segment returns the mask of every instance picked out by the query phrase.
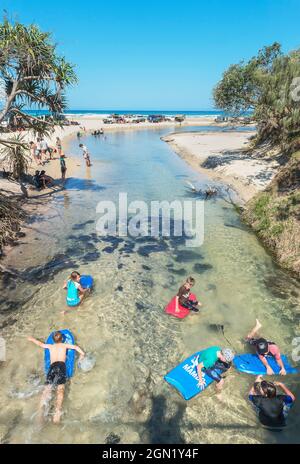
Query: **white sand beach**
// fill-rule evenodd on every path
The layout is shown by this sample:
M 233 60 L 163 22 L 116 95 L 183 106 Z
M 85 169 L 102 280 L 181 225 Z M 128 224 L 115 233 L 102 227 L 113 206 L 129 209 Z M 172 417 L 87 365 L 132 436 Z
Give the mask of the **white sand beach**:
M 146 122 L 138 123 L 129 123 L 123 124 L 117 123 L 106 125 L 104 123 L 105 115 L 89 115 L 68 115 L 67 119 L 72 122 L 79 123 L 61 127 L 57 126 L 51 136 L 45 138 L 49 146 L 55 148 L 56 136 L 61 139 L 64 153 L 66 157 L 67 167 L 67 176 L 73 175 L 79 160 L 72 158 L 72 154 L 68 150 L 68 141 L 72 138 L 79 132 L 85 136 L 96 130 L 103 129 L 104 133 L 120 131 L 127 131 L 149 129 L 155 130 L 167 127 L 176 129 L 181 126 L 194 126 L 192 125 L 202 126 L 220 125 L 215 122 L 215 116 L 199 117 L 188 117 L 180 124 L 173 121 L 169 121 L 157 123 Z M 44 168 L 48 174 L 55 179 L 60 179 L 60 167 L 58 158 L 54 153 L 53 159 L 46 164 Z M 20 190 L 19 185 L 1 178 L 0 181 L 0 189 L 4 191 L 8 190 L 17 194 Z M 25 142 L 29 142 L 36 139 L 32 133 L 28 131 L 18 133 L 5 133 L 1 134 L 2 139 L 7 139 L 19 133 Z M 29 174 L 33 174 L 36 169 L 42 168 L 36 164 L 34 160 L 30 161 Z
M 250 140 L 254 133 L 249 131 L 240 132 L 234 131 L 229 132 L 209 133 L 175 133 L 162 138 L 166 142 L 171 146 L 173 150 L 195 169 L 208 175 L 214 180 L 223 182 L 230 186 L 238 195 L 242 203 L 246 203 L 258 192 L 265 189 L 275 175 L 278 169 L 278 162 L 267 160 L 259 156 L 259 153 L 249 153 Z
M 177 128 L 181 126 L 207 126 L 228 127 L 228 123 L 215 123 L 215 116 L 199 117 L 187 117 L 181 124 L 171 121 L 157 123 L 145 122 L 139 123 L 113 124 L 105 125 L 103 121 L 106 116 L 100 115 L 68 116 L 68 121 L 75 121 L 79 124 L 60 127 L 56 127 L 52 135 L 46 139 L 50 147 L 55 147 L 56 137 L 60 137 L 67 162 L 67 176 L 73 175 L 79 162 L 72 157 L 72 153 L 68 153 L 68 141 L 79 132 L 86 136 L 96 130 L 103 129 L 105 133 L 120 131 L 128 131 L 148 129 L 174 128 L 174 133 L 162 138 L 171 146 L 173 150 L 196 170 L 204 172 L 214 180 L 223 182 L 230 186 L 237 193 L 241 203 L 245 203 L 259 191 L 264 189 L 272 179 L 276 173 L 278 165 L 276 161 L 272 162 L 249 155 L 248 150 L 250 139 L 254 134 L 253 130 L 240 132 L 235 131 L 207 132 L 192 132 L 176 133 Z M 45 168 L 47 174 L 56 179 L 60 179 L 60 167 L 58 157 L 54 155 L 54 159 L 48 162 Z M 33 173 L 39 166 L 32 159 L 28 173 Z M 24 140 L 28 142 L 34 138 L 30 132 L 22 133 Z M 0 189 L 4 190 L 8 188 L 6 180 L 0 178 Z M 4 133 L 4 138 L 12 135 L 5 134 Z M 15 185 L 14 189 L 19 188 Z

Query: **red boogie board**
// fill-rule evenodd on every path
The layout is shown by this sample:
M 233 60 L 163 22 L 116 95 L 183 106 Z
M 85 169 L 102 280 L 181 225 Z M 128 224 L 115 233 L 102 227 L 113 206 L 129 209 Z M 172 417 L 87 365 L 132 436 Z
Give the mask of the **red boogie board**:
M 183 319 L 189 315 L 191 311 L 188 309 L 184 307 L 179 304 L 178 305 L 179 312 L 178 313 L 175 311 L 176 305 L 176 295 L 169 303 L 166 307 L 165 310 L 166 313 L 171 315 L 180 319 Z M 190 302 L 191 301 L 197 301 L 197 297 L 193 294 L 191 293 L 189 297 Z

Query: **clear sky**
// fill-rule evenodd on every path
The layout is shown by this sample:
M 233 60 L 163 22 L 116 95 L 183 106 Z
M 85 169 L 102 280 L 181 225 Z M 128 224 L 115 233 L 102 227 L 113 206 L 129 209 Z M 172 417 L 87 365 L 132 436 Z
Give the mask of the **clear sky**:
M 209 109 L 213 107 L 211 96 L 212 89 L 228 66 L 243 59 L 248 59 L 264 46 L 279 40 L 285 51 L 300 47 L 300 0 L 100 0 L 0 0 L 1 10 L 6 9 L 10 17 L 26 23 L 36 23 L 44 30 L 51 31 L 61 53 L 76 65 L 79 84 L 68 92 L 69 107 L 73 109 L 131 109 L 192 110 Z

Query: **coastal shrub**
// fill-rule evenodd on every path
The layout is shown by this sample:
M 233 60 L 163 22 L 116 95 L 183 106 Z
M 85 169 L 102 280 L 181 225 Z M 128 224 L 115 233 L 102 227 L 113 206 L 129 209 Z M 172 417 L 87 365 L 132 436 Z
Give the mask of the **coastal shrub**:
M 270 195 L 267 193 L 265 193 L 261 195 L 255 203 L 254 206 L 253 211 L 254 209 L 254 213 L 257 219 L 263 218 L 265 215 L 267 206 L 269 205 L 270 199 Z
M 274 224 L 276 225 L 272 226 L 270 231 L 272 236 L 272 237 L 276 237 L 283 233 L 284 229 L 284 225 L 282 224 Z
M 62 121 L 56 117 L 65 109 L 67 104 L 64 92 L 69 85 L 75 84 L 77 80 L 73 65 L 67 62 L 65 58 L 57 53 L 57 46 L 53 41 L 50 33 L 41 31 L 35 24 L 25 25 L 18 22 L 11 22 L 7 18 L 0 25 L 0 80 L 3 84 L 4 97 L 4 103 L 0 110 L 0 123 L 6 119 L 9 123 L 9 128 L 22 129 L 27 128 L 41 135 L 49 135 L 55 124 L 62 125 Z M 41 118 L 28 113 L 25 109 L 44 109 L 49 111 L 49 116 Z M 0 140 L 0 145 L 5 141 Z M 8 138 L 5 143 L 9 143 Z
M 16 200 L 14 200 L 0 193 L 0 255 L 1 255 L 3 247 L 7 244 L 12 241 L 15 235 L 18 231 L 20 227 L 21 222 L 25 217 L 25 213 Z
M 257 125 L 256 145 L 268 142 L 274 145 L 280 144 L 284 152 L 290 155 L 300 148 L 300 119 L 299 96 L 300 90 L 299 86 L 300 66 L 300 49 L 284 54 L 279 43 L 275 43 L 270 46 L 265 47 L 247 62 L 242 62 L 230 66 L 225 72 L 214 90 L 214 100 L 216 107 L 222 109 L 226 112 L 235 116 L 239 116 L 248 112 L 252 112 L 252 117 Z

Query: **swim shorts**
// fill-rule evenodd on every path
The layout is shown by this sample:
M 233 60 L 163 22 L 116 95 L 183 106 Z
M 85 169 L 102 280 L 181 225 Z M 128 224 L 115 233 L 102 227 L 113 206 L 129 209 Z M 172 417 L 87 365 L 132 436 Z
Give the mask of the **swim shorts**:
M 65 362 L 64 362 L 58 361 L 60 362 L 55 362 L 51 365 L 47 375 L 46 381 L 46 385 L 52 385 L 56 386 L 59 385 L 63 385 L 65 384 L 67 379 L 66 376 L 66 366 Z

